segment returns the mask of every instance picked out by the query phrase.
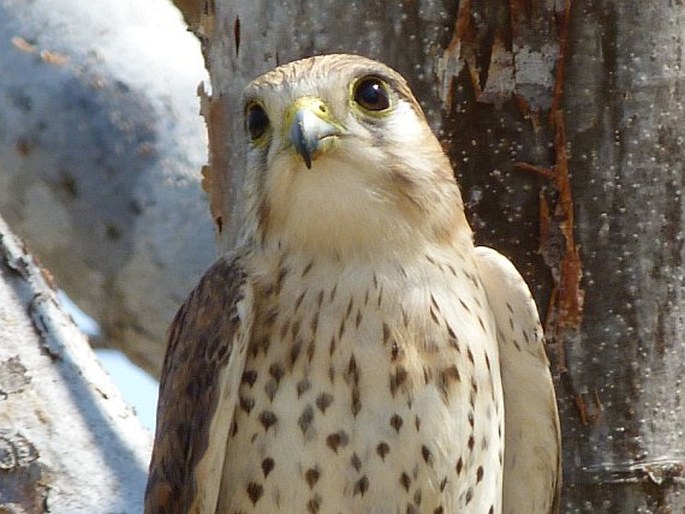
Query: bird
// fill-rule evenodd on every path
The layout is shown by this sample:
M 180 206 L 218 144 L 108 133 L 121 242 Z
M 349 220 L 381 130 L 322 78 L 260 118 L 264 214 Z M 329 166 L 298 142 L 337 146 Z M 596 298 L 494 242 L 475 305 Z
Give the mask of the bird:
M 442 513 L 555 513 L 559 504 L 561 442 L 555 394 L 536 304 L 524 280 L 510 261 L 492 248 L 475 246 L 454 171 L 406 80 L 389 66 L 359 55 L 331 54 L 306 58 L 276 67 L 248 84 L 243 95 L 246 163 L 238 243 L 208 270 L 172 320 L 160 384 L 156 431 L 145 498 L 145 513 Z

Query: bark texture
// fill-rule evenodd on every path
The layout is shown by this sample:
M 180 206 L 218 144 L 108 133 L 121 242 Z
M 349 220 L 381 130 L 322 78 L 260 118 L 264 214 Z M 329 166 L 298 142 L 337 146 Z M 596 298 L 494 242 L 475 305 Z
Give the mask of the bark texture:
M 161 367 L 165 331 L 177 307 L 216 255 L 212 227 L 200 181 L 200 170 L 206 159 L 206 133 L 200 116 L 196 88 L 205 76 L 197 40 L 188 34 L 177 10 L 166 0 L 137 1 L 75 0 L 0 0 L 0 125 L 0 211 L 14 230 L 22 235 L 57 278 L 59 284 L 86 312 L 98 320 L 108 344 L 122 347 L 136 363 L 157 374 Z
M 211 207 L 224 249 L 231 245 L 240 222 L 234 215 L 241 200 L 243 149 L 240 91 L 249 80 L 277 64 L 308 55 L 341 51 L 359 53 L 385 61 L 407 77 L 455 166 L 478 242 L 492 245 L 511 257 L 530 282 L 543 315 L 557 385 L 564 435 L 564 512 L 670 512 L 685 509 L 683 448 L 685 415 L 681 406 L 681 379 L 685 371 L 685 342 L 683 338 L 683 161 L 682 50 L 685 13 L 680 2 L 553 1 L 365 2 L 352 5 L 328 1 L 308 3 L 293 0 L 279 3 L 210 1 L 194 3 L 195 31 L 201 41 L 213 88 L 202 104 L 210 135 L 210 166 L 204 171 L 211 196 Z
M 621 2 L 585 1 L 573 6 L 564 105 L 566 113 L 578 238 L 584 266 L 585 314 L 577 339 L 566 346 L 569 384 L 575 407 L 569 406 L 564 415 L 569 512 L 682 512 L 685 508 L 685 415 L 682 404 L 682 381 L 685 374 L 685 250 L 683 245 L 685 166 L 685 133 L 683 37 L 685 33 L 685 10 L 680 2 Z
M 0 218 L 0 369 L 0 512 L 21 513 L 73 513 L 116 512 L 133 514 L 141 511 L 151 439 L 100 367 L 87 341 L 58 304 L 48 276 L 39 268 L 23 246 Z

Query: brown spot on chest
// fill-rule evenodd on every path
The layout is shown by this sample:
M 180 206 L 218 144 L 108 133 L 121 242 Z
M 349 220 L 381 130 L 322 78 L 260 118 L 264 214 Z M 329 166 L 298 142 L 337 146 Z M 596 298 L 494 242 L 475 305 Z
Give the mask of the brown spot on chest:
M 270 473 L 274 468 L 275 464 L 273 459 L 271 458 L 264 458 L 261 464 L 261 468 L 265 479 L 266 478 L 267 478 Z
M 304 436 L 311 426 L 314 419 L 314 411 L 311 405 L 306 405 L 298 419 L 298 425 L 302 432 Z
M 305 473 L 305 478 L 308 485 L 310 489 L 313 489 L 320 477 L 320 471 L 318 467 L 308 469 Z
M 404 489 L 408 492 L 411 484 L 411 479 L 407 473 L 406 472 L 402 472 L 400 476 L 400 483 Z
M 254 482 L 250 482 L 247 486 L 246 490 L 249 497 L 253 505 L 257 505 L 256 504 L 262 496 L 263 492 L 263 486 L 259 484 Z
M 390 426 L 395 429 L 395 430 L 398 434 L 403 424 L 403 420 L 402 417 L 397 414 L 394 414 L 390 419 Z
M 391 373 L 389 381 L 390 390 L 392 397 L 395 397 L 398 389 L 405 384 L 408 375 L 407 371 L 405 367 L 401 365 L 397 365 L 394 373 Z
M 278 418 L 273 412 L 268 410 L 263 410 L 259 415 L 259 420 L 265 431 L 265 432 L 269 430 L 269 428 L 276 424 Z
M 355 483 L 354 490 L 354 495 L 358 494 L 362 496 L 365 494 L 368 489 L 369 485 L 369 481 L 368 476 L 364 475 Z
M 305 392 L 307 392 L 311 387 L 311 383 L 309 379 L 305 377 L 299 381 L 298 382 L 296 387 L 297 391 L 297 395 L 299 399 Z
M 353 468 L 358 472 L 360 471 L 361 467 L 362 464 L 360 459 L 356 452 L 354 452 L 350 460 L 350 462 Z
M 316 404 L 319 409 L 322 413 L 325 413 L 327 409 L 333 401 L 333 396 L 328 393 L 321 393 L 316 399 Z
M 334 433 L 327 436 L 326 441 L 327 446 L 337 454 L 339 449 L 340 448 L 344 448 L 349 442 L 349 437 L 345 431 L 341 431 Z
M 252 388 L 257 380 L 258 374 L 256 370 L 247 370 L 243 373 L 241 382 L 245 384 L 249 385 L 250 388 Z
M 382 442 L 377 445 L 376 450 L 377 454 L 380 456 L 383 461 L 385 460 L 385 456 L 389 453 L 390 449 L 388 444 L 384 442 Z

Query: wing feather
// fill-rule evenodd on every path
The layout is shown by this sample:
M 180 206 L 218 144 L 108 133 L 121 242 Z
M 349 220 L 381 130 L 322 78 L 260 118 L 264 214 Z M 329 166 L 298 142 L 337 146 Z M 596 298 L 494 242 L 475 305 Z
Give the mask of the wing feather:
M 167 350 L 160 383 L 156 433 L 145 499 L 145 512 L 149 514 L 207 513 L 215 511 L 220 484 L 227 440 L 235 405 L 253 318 L 253 292 L 242 265 L 240 255 L 234 254 L 223 258 L 208 270 L 176 315 L 170 327 Z
M 491 248 L 479 247 L 475 251 L 478 267 L 497 326 L 505 410 L 505 442 L 503 504 L 503 512 L 507 514 L 546 514 L 558 511 L 560 484 L 561 486 L 560 454 L 561 444 L 558 415 L 555 394 L 544 345 L 544 337 L 535 302 L 524 280 L 509 260 Z

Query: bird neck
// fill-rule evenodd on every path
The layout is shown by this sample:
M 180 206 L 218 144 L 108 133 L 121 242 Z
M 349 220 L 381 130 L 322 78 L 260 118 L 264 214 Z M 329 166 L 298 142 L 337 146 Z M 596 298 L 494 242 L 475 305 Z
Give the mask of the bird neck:
M 384 260 L 403 262 L 410 262 L 429 253 L 456 250 L 462 253 L 464 249 L 473 247 L 471 230 L 462 211 L 458 210 L 452 223 L 448 226 L 433 226 L 427 225 L 420 230 L 406 225 L 406 220 L 397 220 L 393 223 L 388 223 L 387 230 L 371 230 L 363 225 L 347 226 L 340 225 L 332 226 L 328 229 L 318 227 L 308 233 L 295 228 L 291 230 L 287 229 L 257 232 L 252 240 L 258 253 L 275 257 L 283 255 L 294 255 L 308 261 L 336 263 L 356 262 L 362 265 L 366 263 L 379 263 Z

